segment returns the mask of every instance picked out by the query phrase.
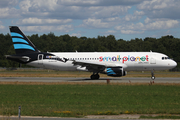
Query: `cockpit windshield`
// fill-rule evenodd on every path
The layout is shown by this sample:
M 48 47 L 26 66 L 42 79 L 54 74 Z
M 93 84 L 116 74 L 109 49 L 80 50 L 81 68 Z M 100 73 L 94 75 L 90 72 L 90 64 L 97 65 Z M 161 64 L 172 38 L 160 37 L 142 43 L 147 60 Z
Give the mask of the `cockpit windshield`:
M 163 60 L 171 59 L 169 57 L 162 57 L 162 61 Z

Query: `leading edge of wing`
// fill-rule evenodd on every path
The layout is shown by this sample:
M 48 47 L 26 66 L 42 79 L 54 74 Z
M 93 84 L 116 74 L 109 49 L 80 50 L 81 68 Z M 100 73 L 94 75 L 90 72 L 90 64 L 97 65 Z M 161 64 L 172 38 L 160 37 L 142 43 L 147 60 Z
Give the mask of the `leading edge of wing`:
M 86 61 L 81 61 L 73 60 L 73 64 L 76 65 L 80 65 L 82 67 L 90 66 L 94 67 L 92 66 L 97 67 L 102 67 L 100 68 L 111 67 L 120 66 L 124 68 L 128 67 L 127 66 L 127 65 L 120 63 L 116 64 L 118 63 L 111 63 L 113 62 L 109 63 L 101 63 Z
M 73 63 L 75 65 L 79 65 L 83 67 L 90 65 L 92 65 L 102 67 L 106 67 L 106 64 L 98 63 L 86 61 L 80 61 L 74 60 Z

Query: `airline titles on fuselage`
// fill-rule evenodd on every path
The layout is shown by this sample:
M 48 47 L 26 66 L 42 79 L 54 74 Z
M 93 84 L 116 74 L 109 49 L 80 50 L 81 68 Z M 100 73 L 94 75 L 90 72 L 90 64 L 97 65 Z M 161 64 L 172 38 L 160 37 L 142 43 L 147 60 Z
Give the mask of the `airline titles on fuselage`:
M 128 55 L 129 56 L 124 56 L 122 59 L 122 63 L 126 62 L 127 61 L 138 61 L 138 60 L 142 62 L 149 61 L 148 59 L 148 55 L 139 57 L 140 56 L 136 56 L 136 57 Z M 99 59 L 100 62 L 105 61 L 121 61 L 121 59 L 120 55 L 117 55 L 117 58 L 116 56 L 110 57 L 102 57 L 104 56 L 99 57 L 100 61 Z

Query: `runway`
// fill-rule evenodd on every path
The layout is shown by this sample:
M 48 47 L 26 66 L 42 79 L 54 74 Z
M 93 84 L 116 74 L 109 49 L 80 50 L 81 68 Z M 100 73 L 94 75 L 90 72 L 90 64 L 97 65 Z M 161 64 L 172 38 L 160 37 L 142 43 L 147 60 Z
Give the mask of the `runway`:
M 109 79 L 111 83 L 129 83 L 127 82 L 136 83 L 148 83 L 153 80 L 150 79 L 152 78 L 146 77 L 128 77 L 114 78 L 110 77 L 106 78 L 101 78 L 98 80 L 92 80 L 88 78 L 77 78 L 61 77 L 0 77 L 0 82 L 85 82 L 102 83 L 106 83 L 107 81 L 107 79 Z M 180 83 L 180 78 L 178 77 L 174 78 L 173 76 L 173 78 L 167 77 L 157 77 L 154 81 L 154 82 L 159 83 Z

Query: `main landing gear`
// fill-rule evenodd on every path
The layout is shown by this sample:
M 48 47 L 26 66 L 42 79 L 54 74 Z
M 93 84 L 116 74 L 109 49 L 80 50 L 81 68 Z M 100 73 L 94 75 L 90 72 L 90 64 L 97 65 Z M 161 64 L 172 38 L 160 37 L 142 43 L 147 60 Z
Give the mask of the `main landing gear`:
M 96 79 L 100 79 L 98 78 L 100 77 L 98 73 L 94 74 L 94 73 L 89 77 L 93 80 Z
M 155 78 L 153 70 L 151 72 L 151 79 L 154 80 L 155 80 Z

